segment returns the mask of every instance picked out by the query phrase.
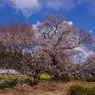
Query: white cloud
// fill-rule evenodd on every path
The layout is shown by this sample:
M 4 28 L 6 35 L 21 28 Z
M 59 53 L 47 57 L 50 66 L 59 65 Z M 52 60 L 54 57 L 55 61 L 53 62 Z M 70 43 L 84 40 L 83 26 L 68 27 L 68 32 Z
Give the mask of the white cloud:
M 34 24 L 32 25 L 35 32 L 36 39 L 37 38 L 39 38 L 40 34 L 38 32 L 38 25 L 42 24 L 38 21 L 37 20 L 37 24 Z
M 6 6 L 6 5 L 10 6 L 15 9 L 19 12 L 22 12 L 24 16 L 28 17 L 34 13 L 34 12 L 38 12 L 40 10 L 45 8 L 50 9 L 50 8 L 56 10 L 60 10 L 60 9 L 68 11 L 69 10 L 71 10 L 82 4 L 86 4 L 86 8 L 88 12 L 89 10 L 89 14 L 95 14 L 95 0 L 0 0 L 0 8 Z
M 7 4 L 8 5 L 17 10 L 18 11 L 22 12 L 25 17 L 29 17 L 31 15 L 35 12 L 40 10 L 41 6 L 38 0 L 4 0 Z
M 89 0 L 76 0 L 77 5 L 78 4 L 82 4 L 88 1 Z
M 8 0 L 11 1 L 13 3 L 15 8 L 20 9 L 24 9 L 29 8 L 29 9 L 38 7 L 39 3 L 38 5 L 38 0 L 27 0 L 29 1 L 25 0 Z
M 37 24 L 34 24 L 32 25 L 34 30 L 37 31 L 37 27 L 40 23 L 41 22 L 37 21 Z
M 70 10 L 75 7 L 75 5 L 74 0 L 47 0 L 46 2 L 47 6 L 45 7 L 50 8 L 52 8 L 58 10 L 61 8 L 61 9 L 66 10 Z
M 69 21 L 65 21 L 62 23 L 66 23 L 70 26 L 74 24 L 73 23 L 72 21 L 67 22 Z
M 91 54 L 93 54 L 93 52 L 92 51 L 88 51 L 87 49 L 80 47 L 75 48 L 76 51 L 80 51 L 80 54 L 84 56 L 82 57 L 87 57 Z
M 78 47 L 74 49 L 75 55 L 73 57 L 75 62 L 79 63 L 80 59 L 82 61 L 80 62 L 85 62 L 88 56 L 92 55 L 93 54 L 95 53 L 92 51 L 88 51 L 83 45 L 82 47 Z
M 33 12 L 38 11 L 40 8 L 40 2 L 39 4 L 38 0 L 27 0 L 29 1 L 25 0 L 10 0 L 13 4 L 15 9 L 20 10 L 21 10 L 26 17 L 30 16 Z
M 95 18 L 95 0 L 91 0 L 90 2 L 89 0 L 88 11 L 89 14 L 94 16 Z
M 85 4 L 86 6 L 87 11 L 85 12 L 89 13 L 89 14 L 94 16 L 95 18 L 95 0 L 77 0 L 77 4 L 80 5 L 81 4 Z
M 84 6 L 86 9 L 86 14 L 88 11 L 88 14 L 93 15 L 95 15 L 95 0 L 45 0 L 45 1 L 42 6 L 46 5 L 45 6 L 45 7 L 50 8 L 57 10 L 61 9 L 66 10 L 66 11 L 71 10 L 75 8 L 80 5 L 85 4 Z M 85 7 L 85 5 L 86 5 L 86 6 Z

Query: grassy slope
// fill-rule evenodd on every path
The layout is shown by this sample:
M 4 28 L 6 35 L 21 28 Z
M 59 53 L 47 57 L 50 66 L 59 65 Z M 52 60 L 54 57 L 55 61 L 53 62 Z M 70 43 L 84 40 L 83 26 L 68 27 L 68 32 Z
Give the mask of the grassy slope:
M 91 87 L 95 86 L 95 82 L 88 82 L 90 83 L 86 82 L 83 82 L 77 81 L 66 83 L 60 83 L 52 81 L 51 82 L 49 81 L 41 83 L 40 83 L 37 85 L 30 87 L 32 86 L 27 86 L 27 85 L 23 87 L 8 88 L 6 88 L 2 90 L 0 90 L 0 95 L 67 95 L 67 93 L 71 85 L 78 84 L 80 84 L 87 87 Z

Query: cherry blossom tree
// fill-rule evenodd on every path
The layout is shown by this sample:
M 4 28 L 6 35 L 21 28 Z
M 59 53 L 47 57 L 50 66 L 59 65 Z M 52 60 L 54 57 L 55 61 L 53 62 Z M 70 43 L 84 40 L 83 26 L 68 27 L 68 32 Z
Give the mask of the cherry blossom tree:
M 91 32 L 88 32 L 83 29 L 78 29 L 71 23 L 67 21 L 67 19 L 60 15 L 52 15 L 44 17 L 46 18 L 44 22 L 37 25 L 36 30 L 34 30 L 32 25 L 25 23 L 18 22 L 14 23 L 10 23 L 10 24 L 5 26 L 1 25 L 0 26 L 0 55 L 5 54 L 3 59 L 0 59 L 0 66 L 1 64 L 6 68 L 10 68 L 18 70 L 22 73 L 26 74 L 35 78 L 35 81 L 41 74 L 46 73 L 47 73 L 54 76 L 54 77 L 59 79 L 65 75 L 73 75 L 81 73 L 84 65 L 85 66 L 89 63 L 90 64 L 91 64 L 89 61 L 91 58 L 89 57 L 86 62 L 82 65 L 79 65 L 74 62 L 72 56 L 76 54 L 79 55 L 80 52 L 74 52 L 74 49 L 78 47 L 84 47 L 89 50 L 92 49 L 94 50 L 94 37 Z M 32 52 L 33 53 L 28 53 L 29 48 Z M 90 65 L 89 66 L 84 70 L 88 70 L 88 67 L 90 68 Z M 33 49 L 37 47 L 39 48 L 35 49 Z
M 93 48 L 94 46 L 94 37 L 91 33 L 86 31 L 83 29 L 78 29 L 74 27 L 74 25 L 68 23 L 68 21 L 63 17 L 59 15 L 50 15 L 45 18 L 46 20 L 42 23 L 39 24 L 36 30 L 39 41 L 39 45 L 40 45 L 43 51 L 43 52 L 48 53 L 49 57 L 51 58 L 52 64 L 50 68 L 51 69 L 47 69 L 50 71 L 55 73 L 52 73 L 58 77 L 60 75 L 66 74 L 70 74 L 70 76 L 73 72 L 73 74 L 79 72 L 80 74 L 81 70 L 81 68 L 79 65 L 80 69 L 77 69 L 77 65 L 75 65 L 73 61 L 71 61 L 70 55 L 69 55 L 72 50 L 77 47 L 81 47 L 83 46 L 89 49 L 95 49 Z M 71 55 L 72 57 L 72 54 Z
M 95 54 L 94 53 L 90 55 L 89 55 L 86 60 L 83 64 L 82 66 L 82 70 L 84 74 L 84 75 L 89 76 L 94 76 L 95 78 Z
M 2 54 L 6 54 L 9 56 L 5 56 L 7 57 L 3 60 L 0 60 L 1 62 L 1 64 L 5 64 L 5 68 L 12 68 L 19 69 L 17 68 L 21 69 L 21 66 L 22 68 L 25 64 L 25 59 L 23 57 L 23 53 L 27 53 L 28 49 L 29 49 L 33 50 L 31 49 L 35 46 L 34 45 L 36 42 L 34 35 L 34 31 L 31 25 L 26 23 L 16 22 L 5 26 L 1 25 L 0 26 L 0 43 L 1 45 L 0 50 L 1 48 L 0 52 L 4 53 Z M 7 64 L 8 62 L 8 66 Z

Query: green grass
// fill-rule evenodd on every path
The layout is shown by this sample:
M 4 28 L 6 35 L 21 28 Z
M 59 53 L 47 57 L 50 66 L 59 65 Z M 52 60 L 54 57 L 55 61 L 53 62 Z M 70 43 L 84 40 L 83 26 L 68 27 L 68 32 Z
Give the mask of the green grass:
M 68 95 L 95 95 L 95 87 L 90 87 L 90 88 L 82 86 L 83 85 L 74 85 L 70 87 L 70 91 Z
M 3 89 L 3 88 L 16 86 L 18 84 L 23 85 L 21 84 L 26 84 L 26 83 L 30 85 L 31 83 L 32 85 L 32 78 L 34 77 L 30 77 L 25 75 L 10 75 L 12 76 L 4 75 L 0 75 L 0 88 Z

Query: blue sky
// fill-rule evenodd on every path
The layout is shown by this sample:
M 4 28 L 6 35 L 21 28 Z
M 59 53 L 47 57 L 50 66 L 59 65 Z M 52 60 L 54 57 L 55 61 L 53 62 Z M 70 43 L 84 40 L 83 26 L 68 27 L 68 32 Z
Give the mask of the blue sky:
M 81 27 L 86 29 L 88 31 L 92 31 L 95 36 L 95 0 L 0 0 L 0 24 L 1 24 L 5 25 L 9 23 L 10 19 L 19 20 L 21 20 L 23 22 L 27 22 L 31 24 L 36 24 L 38 21 L 41 22 L 43 21 L 43 17 L 46 15 L 57 14 L 62 15 L 68 19 L 68 20 L 73 22 L 73 23 L 77 28 L 81 28 Z

